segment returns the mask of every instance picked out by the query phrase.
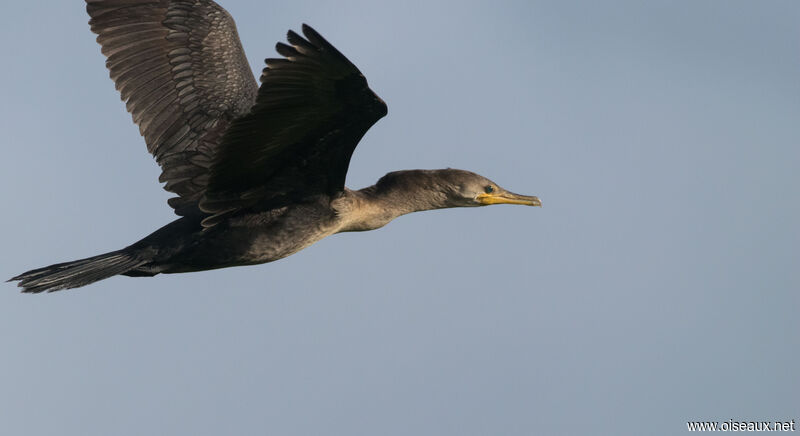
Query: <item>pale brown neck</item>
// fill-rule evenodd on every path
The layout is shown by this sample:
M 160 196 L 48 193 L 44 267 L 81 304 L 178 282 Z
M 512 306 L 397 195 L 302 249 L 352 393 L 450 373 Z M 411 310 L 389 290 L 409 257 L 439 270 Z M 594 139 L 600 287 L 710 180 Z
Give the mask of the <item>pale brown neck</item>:
M 413 212 L 450 207 L 445 194 L 437 191 L 423 189 L 403 187 L 392 187 L 388 189 L 379 189 L 374 185 L 357 191 L 347 190 L 342 198 L 335 201 L 333 205 L 342 221 L 342 227 L 338 232 L 372 230 L 382 227 L 395 218 Z

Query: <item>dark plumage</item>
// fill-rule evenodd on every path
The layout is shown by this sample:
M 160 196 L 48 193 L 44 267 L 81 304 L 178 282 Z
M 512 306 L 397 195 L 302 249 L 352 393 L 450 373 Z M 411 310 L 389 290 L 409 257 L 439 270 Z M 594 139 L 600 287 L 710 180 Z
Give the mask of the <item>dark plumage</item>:
M 13 278 L 25 292 L 43 292 L 83 286 L 114 275 L 145 276 L 264 263 L 286 257 L 335 232 L 373 230 L 403 214 L 422 210 L 503 203 L 540 205 L 538 198 L 509 193 L 484 177 L 464 170 L 413 170 L 388 173 L 374 185 L 355 192 L 344 187 L 350 157 L 361 138 L 374 123 L 388 113 L 385 103 L 368 87 L 366 79 L 351 62 L 312 28 L 303 24 L 303 37 L 290 30 L 287 44 L 277 43 L 276 50 L 283 58 L 267 59 L 258 88 L 243 52 L 233 20 L 223 8 L 209 0 L 86 0 L 92 32 L 96 32 L 111 76 L 162 171 L 160 181 L 177 196 L 168 201 L 180 218 L 130 246 L 107 254 L 32 270 Z

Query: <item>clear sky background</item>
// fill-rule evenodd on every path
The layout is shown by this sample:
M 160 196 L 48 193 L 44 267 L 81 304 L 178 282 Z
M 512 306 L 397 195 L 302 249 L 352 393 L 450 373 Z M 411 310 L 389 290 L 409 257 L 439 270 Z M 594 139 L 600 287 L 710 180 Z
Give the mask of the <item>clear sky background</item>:
M 309 22 L 362 69 L 373 89 L 389 104 L 389 114 L 364 137 L 351 163 L 347 186 L 360 189 L 396 169 L 453 167 L 474 170 L 513 191 L 542 197 L 543 209 L 508 206 L 443 210 L 404 216 L 378 231 L 334 236 L 273 264 L 152 278 L 114 278 L 80 289 L 38 296 L 20 294 L 8 283 L 0 293 L 0 435 L 387 435 L 684 434 L 687 420 L 800 420 L 800 226 L 800 3 L 793 1 L 391 1 L 346 0 L 334 2 L 225 0 L 255 72 L 288 30 Z M 0 124 L 3 150 L 0 172 L 2 279 L 34 268 L 125 247 L 175 218 L 157 181 L 159 172 L 108 76 L 81 1 L 9 2 L 3 6 Z

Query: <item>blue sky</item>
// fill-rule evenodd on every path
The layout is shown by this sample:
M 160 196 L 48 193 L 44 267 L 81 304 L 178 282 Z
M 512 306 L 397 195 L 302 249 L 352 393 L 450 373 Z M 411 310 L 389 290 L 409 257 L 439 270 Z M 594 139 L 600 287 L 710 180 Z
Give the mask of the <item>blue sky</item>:
M 790 1 L 752 2 L 487 2 L 258 2 L 225 0 L 255 72 L 288 30 L 309 22 L 357 65 L 390 108 L 356 148 L 347 185 L 359 189 L 396 169 L 453 167 L 475 171 L 516 192 L 541 196 L 543 209 L 505 206 L 434 211 L 405 216 L 377 231 L 333 236 L 291 257 L 268 265 L 148 278 L 114 278 L 80 289 L 40 296 L 22 295 L 9 283 L 0 295 L 0 433 L 25 435 L 254 434 L 408 435 L 675 434 L 686 431 L 686 420 L 800 420 L 799 254 L 800 70 L 800 5 Z M 0 115 L 5 156 L 0 163 L 0 191 L 4 205 L 1 276 L 121 248 L 175 218 L 157 181 L 159 172 L 110 81 L 81 1 L 7 4 L 0 39 L 5 54 Z

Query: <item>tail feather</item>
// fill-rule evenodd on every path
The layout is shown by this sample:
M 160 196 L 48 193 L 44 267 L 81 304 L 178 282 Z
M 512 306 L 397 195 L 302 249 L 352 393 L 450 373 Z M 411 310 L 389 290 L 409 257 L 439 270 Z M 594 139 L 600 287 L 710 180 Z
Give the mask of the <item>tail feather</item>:
M 142 259 L 131 253 L 124 250 L 120 250 L 74 261 L 57 264 L 32 270 L 10 279 L 9 281 L 19 281 L 18 286 L 23 288 L 22 292 L 29 293 L 51 292 L 66 289 L 79 287 L 123 273 L 147 263 L 147 260 Z

